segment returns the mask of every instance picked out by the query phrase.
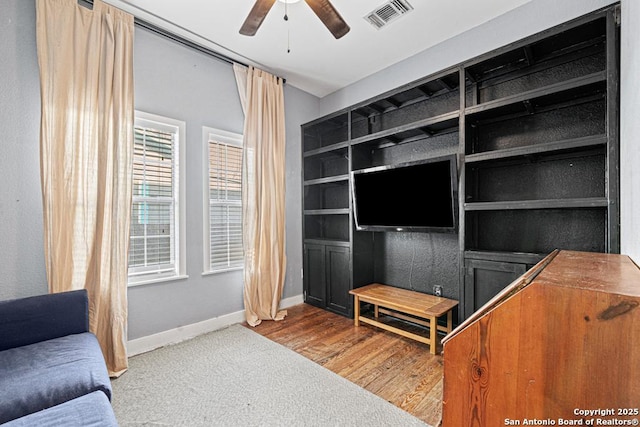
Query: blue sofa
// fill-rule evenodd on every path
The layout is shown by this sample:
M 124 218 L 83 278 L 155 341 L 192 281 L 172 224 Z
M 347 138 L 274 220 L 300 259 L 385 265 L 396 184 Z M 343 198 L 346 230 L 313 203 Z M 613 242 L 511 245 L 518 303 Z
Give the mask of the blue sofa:
M 5 301 L 0 301 L 0 424 L 4 426 L 118 426 L 110 402 L 112 390 L 110 380 L 97 338 L 89 330 L 88 298 L 86 290 L 81 290 Z

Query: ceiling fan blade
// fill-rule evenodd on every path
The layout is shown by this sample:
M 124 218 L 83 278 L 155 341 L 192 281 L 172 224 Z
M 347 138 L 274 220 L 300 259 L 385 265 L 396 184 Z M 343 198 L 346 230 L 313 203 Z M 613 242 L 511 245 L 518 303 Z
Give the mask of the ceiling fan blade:
M 276 0 L 256 0 L 256 1 L 240 30 L 240 34 L 248 36 L 252 36 L 255 35 L 258 29 L 264 20 L 267 14 L 272 7 Z
M 305 0 L 306 2 L 318 17 L 334 36 L 337 40 L 349 32 L 350 28 L 330 2 L 329 0 Z

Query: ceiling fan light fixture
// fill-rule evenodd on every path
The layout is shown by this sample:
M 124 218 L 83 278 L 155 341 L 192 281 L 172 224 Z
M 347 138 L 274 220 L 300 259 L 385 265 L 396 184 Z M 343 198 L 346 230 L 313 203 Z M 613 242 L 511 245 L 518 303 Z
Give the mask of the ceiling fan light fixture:
M 299 2 L 301 0 L 278 0 L 279 2 L 287 4 L 291 4 Z
M 337 40 L 349 32 L 350 28 L 331 3 L 331 0 L 305 0 L 305 2 L 312 10 L 317 17 L 321 20 L 324 25 Z M 239 33 L 248 36 L 254 36 L 265 18 L 267 14 L 274 4 L 276 0 L 255 0 L 255 3 L 241 27 Z M 292 0 L 278 0 L 285 3 L 285 20 L 288 19 L 286 12 L 286 6 L 294 1 Z

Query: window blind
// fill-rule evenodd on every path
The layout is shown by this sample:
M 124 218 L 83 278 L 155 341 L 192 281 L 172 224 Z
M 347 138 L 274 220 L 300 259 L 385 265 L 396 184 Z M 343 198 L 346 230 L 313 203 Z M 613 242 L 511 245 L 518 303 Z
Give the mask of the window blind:
M 210 249 L 210 267 L 211 271 L 221 270 L 240 267 L 243 265 L 241 192 L 242 182 L 242 147 L 210 140 L 209 145 L 209 178 L 208 182 L 209 196 L 209 227 Z
M 129 262 L 129 277 L 150 274 L 176 273 L 175 228 L 175 152 L 175 133 L 140 126 L 136 126 L 134 143 L 132 213 L 131 222 Z

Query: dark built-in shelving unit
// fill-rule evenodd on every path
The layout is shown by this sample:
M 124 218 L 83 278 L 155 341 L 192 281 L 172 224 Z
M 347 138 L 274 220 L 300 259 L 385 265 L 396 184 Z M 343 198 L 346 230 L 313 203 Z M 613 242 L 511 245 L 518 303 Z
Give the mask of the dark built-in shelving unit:
M 354 315 L 348 290 L 376 281 L 430 293 L 435 285 L 442 286 L 445 296 L 460 300 L 459 321 L 468 316 L 553 249 L 619 253 L 619 5 L 614 5 L 509 45 L 302 126 L 303 154 L 303 190 L 304 286 L 305 301 L 348 316 Z M 447 154 L 458 154 L 460 227 L 453 237 L 422 233 L 357 231 L 354 226 L 349 173 L 359 169 L 438 157 Z M 420 197 L 419 188 L 427 183 L 416 183 L 416 197 Z

